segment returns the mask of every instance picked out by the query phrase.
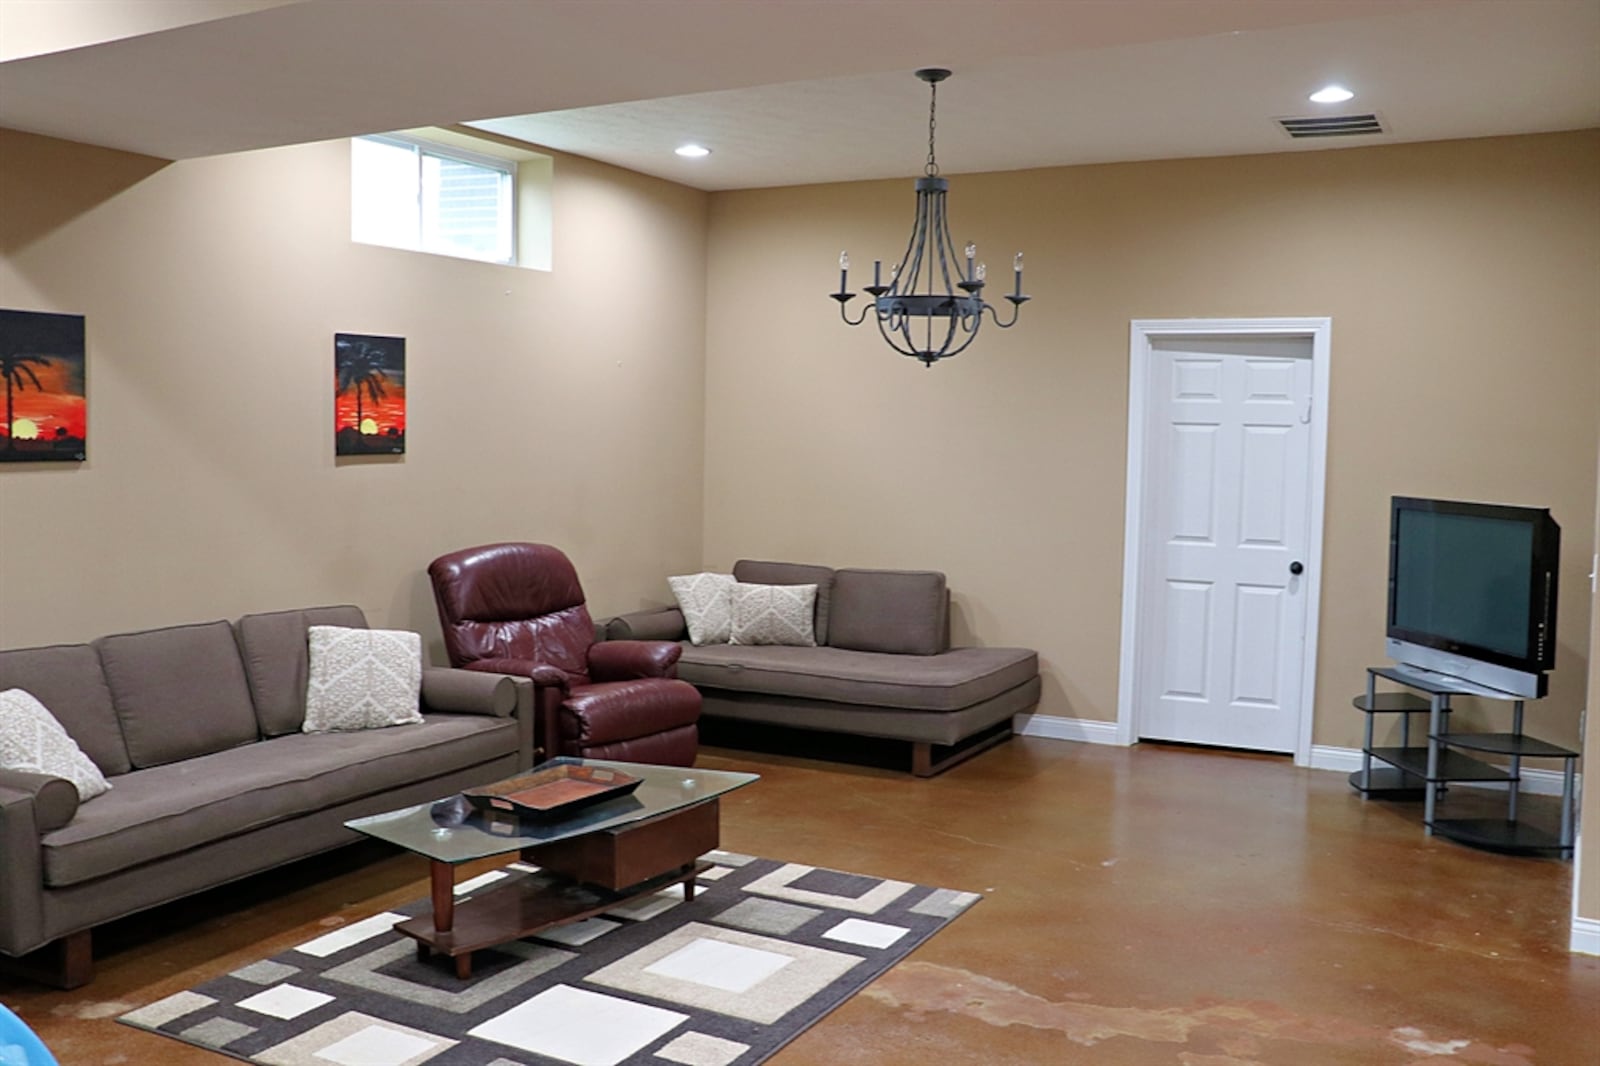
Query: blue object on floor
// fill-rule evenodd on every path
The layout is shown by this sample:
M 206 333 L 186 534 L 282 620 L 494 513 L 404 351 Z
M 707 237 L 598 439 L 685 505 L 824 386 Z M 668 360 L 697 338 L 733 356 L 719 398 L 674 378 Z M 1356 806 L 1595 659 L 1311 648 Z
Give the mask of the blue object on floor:
M 59 1066 L 56 1060 L 44 1045 L 20 1019 L 8 1009 L 0 1004 L 0 1066 Z

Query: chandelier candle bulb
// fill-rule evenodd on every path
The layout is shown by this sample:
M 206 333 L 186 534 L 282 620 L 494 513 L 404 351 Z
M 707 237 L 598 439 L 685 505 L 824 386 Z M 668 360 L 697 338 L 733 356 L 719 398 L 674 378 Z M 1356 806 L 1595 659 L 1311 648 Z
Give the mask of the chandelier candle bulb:
M 841 251 L 839 258 L 840 276 L 840 282 L 839 291 L 841 294 L 848 291 L 847 276 L 850 263 L 849 257 L 847 251 Z
M 974 279 L 974 262 L 976 254 L 976 247 L 975 243 L 969 241 L 966 245 L 964 250 L 967 266 L 967 280 L 970 281 Z
M 1014 295 L 1020 297 L 1022 292 L 1023 253 L 1019 251 L 1014 258 L 1014 276 L 1015 284 Z
M 986 263 L 979 261 L 974 269 L 974 279 L 977 283 L 982 284 L 986 281 L 987 270 Z
M 877 287 L 881 285 L 881 260 L 874 259 L 874 286 Z

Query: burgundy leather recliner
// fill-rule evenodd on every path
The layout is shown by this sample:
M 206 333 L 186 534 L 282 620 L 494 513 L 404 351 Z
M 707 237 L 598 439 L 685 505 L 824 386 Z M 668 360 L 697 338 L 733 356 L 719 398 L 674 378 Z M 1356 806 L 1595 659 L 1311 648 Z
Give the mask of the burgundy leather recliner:
M 669 641 L 595 641 L 595 631 L 575 569 L 563 552 L 551 546 L 531 543 L 497 543 L 459 550 L 436 558 L 428 567 L 451 666 L 528 677 L 535 683 L 535 761 L 562 755 L 670 765 L 692 765 L 696 757 L 701 696 L 693 686 L 675 677 L 681 647 Z

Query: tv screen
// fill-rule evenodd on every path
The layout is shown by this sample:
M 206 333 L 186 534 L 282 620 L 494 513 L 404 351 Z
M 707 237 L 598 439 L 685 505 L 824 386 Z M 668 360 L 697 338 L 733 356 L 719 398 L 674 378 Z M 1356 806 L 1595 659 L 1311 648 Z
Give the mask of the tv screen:
M 1388 637 L 1409 663 L 1457 676 L 1486 678 L 1491 687 L 1520 690 L 1529 678 L 1535 691 L 1543 688 L 1542 673 L 1554 666 L 1556 597 L 1559 560 L 1559 528 L 1546 509 L 1402 497 L 1392 499 L 1388 618 Z M 1480 674 L 1478 664 L 1512 672 Z
M 1528 522 L 1434 511 L 1402 510 L 1397 515 L 1393 624 L 1403 629 L 1428 632 L 1453 643 L 1472 645 L 1521 659 L 1529 655 L 1529 611 L 1533 556 L 1533 528 Z

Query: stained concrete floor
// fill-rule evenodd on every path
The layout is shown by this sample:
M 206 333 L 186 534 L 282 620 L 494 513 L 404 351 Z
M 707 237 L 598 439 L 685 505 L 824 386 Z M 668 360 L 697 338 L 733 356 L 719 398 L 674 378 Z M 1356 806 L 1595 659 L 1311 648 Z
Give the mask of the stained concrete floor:
M 1489 854 L 1423 835 L 1418 805 L 1362 801 L 1337 773 L 1296 769 L 1287 759 L 1148 745 L 1127 749 L 1020 737 L 931 781 L 880 768 L 720 748 L 703 749 L 701 766 L 759 771 L 764 779 L 724 800 L 723 845 L 731 850 L 983 893 L 983 901 L 770 1060 L 777 1066 L 876 1064 L 1174 1064 L 1178 1066 L 1441 1064 L 1596 1066 L 1600 1063 L 1600 958 L 1569 955 L 1571 863 Z M 111 1018 L 343 923 L 426 894 L 422 862 L 367 843 L 98 930 L 95 982 L 73 993 L 54 992 L 0 977 L 0 1001 L 24 1017 L 67 1066 L 216 1064 L 230 1059 L 118 1025 Z M 1554 817 L 1543 796 L 1524 800 L 1534 818 Z

